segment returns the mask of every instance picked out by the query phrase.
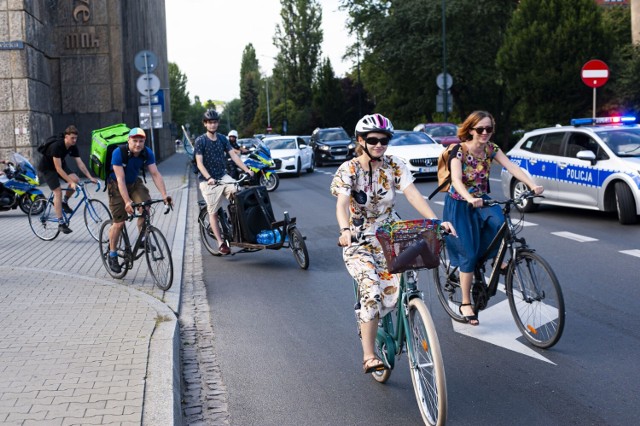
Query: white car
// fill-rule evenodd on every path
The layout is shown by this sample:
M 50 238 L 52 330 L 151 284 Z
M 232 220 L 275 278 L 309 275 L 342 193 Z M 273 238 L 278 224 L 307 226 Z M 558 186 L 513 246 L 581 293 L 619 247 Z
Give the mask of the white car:
M 444 146 L 436 142 L 429 136 L 423 132 L 417 131 L 408 131 L 396 130 L 385 153 L 387 155 L 392 155 L 403 161 L 414 176 L 418 177 L 427 176 L 436 176 L 438 159 L 440 153 L 446 150 Z
M 636 224 L 640 209 L 640 128 L 633 117 L 601 117 L 572 120 L 572 125 L 538 129 L 524 134 L 523 138 L 507 154 L 511 161 L 518 165 L 539 185 L 545 186 L 543 197 L 529 200 L 519 208 L 525 211 L 532 211 L 540 204 L 545 204 L 604 211 L 616 211 L 621 224 Z M 503 192 L 508 197 L 517 196 L 528 188 L 503 168 L 501 176 Z
M 292 173 L 299 176 L 304 169 L 309 173 L 313 172 L 315 168 L 314 158 L 312 149 L 307 145 L 301 137 L 297 136 L 278 136 L 274 137 L 267 137 L 262 140 L 270 149 L 272 157 L 276 164 L 276 173 Z

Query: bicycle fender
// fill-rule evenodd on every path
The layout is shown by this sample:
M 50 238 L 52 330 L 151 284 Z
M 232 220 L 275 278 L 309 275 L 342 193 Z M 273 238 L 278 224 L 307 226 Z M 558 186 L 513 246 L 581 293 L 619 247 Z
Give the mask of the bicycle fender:
M 394 339 L 387 333 L 382 329 L 379 328 L 377 332 L 376 339 L 376 345 L 380 350 L 381 353 L 384 353 L 385 359 L 384 361 L 387 363 L 390 369 L 394 368 L 395 359 L 396 351 L 396 345 Z M 383 351 L 382 347 L 385 347 L 385 350 Z

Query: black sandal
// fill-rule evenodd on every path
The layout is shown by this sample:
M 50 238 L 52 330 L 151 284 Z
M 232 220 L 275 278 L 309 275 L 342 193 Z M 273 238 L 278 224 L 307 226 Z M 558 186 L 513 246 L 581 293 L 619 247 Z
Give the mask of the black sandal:
M 477 314 L 471 315 L 472 316 L 467 316 L 462 313 L 462 307 L 465 306 L 472 306 L 472 304 L 470 303 L 464 303 L 459 306 L 459 311 L 466 323 L 468 323 L 473 326 L 475 326 L 479 325 L 479 322 Z M 470 322 L 475 320 L 475 323 Z
M 387 368 L 383 361 L 378 358 L 374 356 L 363 361 L 363 370 L 365 374 L 372 373 L 376 371 L 381 371 L 387 369 Z

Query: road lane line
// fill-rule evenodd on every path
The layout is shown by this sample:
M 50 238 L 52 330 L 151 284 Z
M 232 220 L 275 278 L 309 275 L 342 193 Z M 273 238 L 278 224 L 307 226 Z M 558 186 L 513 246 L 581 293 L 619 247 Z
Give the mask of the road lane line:
M 564 238 L 570 239 L 579 242 L 591 242 L 598 241 L 598 239 L 593 238 L 573 233 L 569 232 L 552 232 L 552 235 L 555 235 Z
M 625 250 L 619 251 L 620 253 L 629 255 L 633 256 L 638 257 L 640 258 L 640 249 L 633 249 L 631 250 Z

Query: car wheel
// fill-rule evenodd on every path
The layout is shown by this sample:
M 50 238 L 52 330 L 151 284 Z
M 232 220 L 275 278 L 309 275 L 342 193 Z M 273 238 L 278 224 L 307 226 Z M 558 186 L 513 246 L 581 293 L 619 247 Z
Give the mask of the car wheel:
M 528 186 L 519 180 L 515 180 L 511 186 L 511 198 L 516 198 L 525 192 L 529 191 Z M 526 199 L 520 204 L 516 206 L 519 211 L 527 213 L 535 211 L 538 207 L 538 205 L 533 203 L 533 199 Z
M 625 182 L 617 182 L 615 185 L 616 207 L 617 209 L 619 222 L 624 225 L 633 224 L 637 223 L 637 218 L 634 199 L 631 191 Z
M 301 173 L 302 166 L 300 158 L 298 158 L 297 163 L 295 174 L 296 177 L 298 177 L 302 174 Z
M 307 173 L 313 173 L 315 169 L 315 158 L 312 156 L 310 163 L 309 168 L 306 169 Z

